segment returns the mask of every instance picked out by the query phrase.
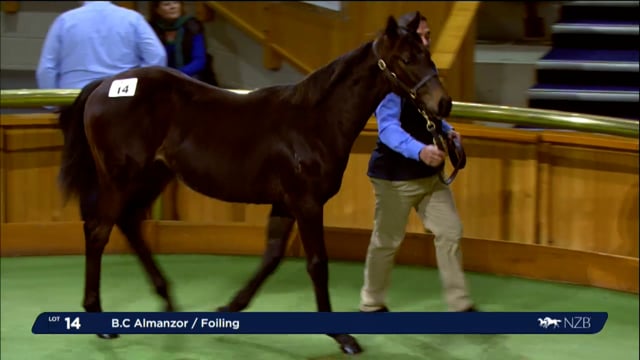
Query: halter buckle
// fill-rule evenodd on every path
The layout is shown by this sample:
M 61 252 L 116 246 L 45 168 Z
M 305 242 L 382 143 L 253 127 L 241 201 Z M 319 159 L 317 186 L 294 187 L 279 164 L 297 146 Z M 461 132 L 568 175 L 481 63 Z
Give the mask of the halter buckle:
M 385 62 L 383 61 L 385 60 L 379 59 L 377 63 L 379 68 L 384 71 L 387 67 Z

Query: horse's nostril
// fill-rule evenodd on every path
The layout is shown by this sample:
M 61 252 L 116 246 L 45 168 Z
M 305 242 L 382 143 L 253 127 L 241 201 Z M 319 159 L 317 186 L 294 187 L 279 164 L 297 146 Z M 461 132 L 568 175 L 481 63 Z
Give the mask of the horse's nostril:
M 451 110 L 452 105 L 452 101 L 450 97 L 446 96 L 440 99 L 438 106 L 438 111 L 441 116 L 448 116 Z

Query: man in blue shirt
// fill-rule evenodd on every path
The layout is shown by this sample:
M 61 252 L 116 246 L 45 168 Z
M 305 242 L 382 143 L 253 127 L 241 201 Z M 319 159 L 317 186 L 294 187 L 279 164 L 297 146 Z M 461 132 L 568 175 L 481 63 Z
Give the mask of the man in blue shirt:
M 43 89 L 65 88 L 72 89 L 79 89 L 94 80 L 110 76 L 129 69 L 156 65 L 167 66 L 167 59 L 165 49 L 148 23 L 140 13 L 115 5 L 108 1 L 85 1 L 83 6 L 63 13 L 55 19 L 46 36 L 36 74 L 38 86 Z
M 360 310 L 366 312 L 388 312 L 386 297 L 396 253 L 404 238 L 410 212 L 413 207 L 421 219 L 424 227 L 430 230 L 435 236 L 436 256 L 446 302 L 450 311 L 476 311 L 469 295 L 461 263 L 459 244 L 462 233 L 462 227 L 450 188 L 441 181 L 437 175 L 443 168 L 446 154 L 435 146 L 431 135 L 427 129 L 425 120 L 410 100 L 406 101 L 394 93 L 390 93 L 380 102 L 375 114 L 378 126 L 378 141 L 370 159 L 368 173 L 374 188 L 376 203 L 374 225 L 365 263 L 364 284 L 361 290 Z M 429 46 L 430 33 L 426 18 L 422 18 L 418 32 L 425 46 Z M 441 131 L 460 141 L 460 135 L 443 119 Z M 401 16 L 398 25 L 405 26 L 416 16 L 414 12 Z

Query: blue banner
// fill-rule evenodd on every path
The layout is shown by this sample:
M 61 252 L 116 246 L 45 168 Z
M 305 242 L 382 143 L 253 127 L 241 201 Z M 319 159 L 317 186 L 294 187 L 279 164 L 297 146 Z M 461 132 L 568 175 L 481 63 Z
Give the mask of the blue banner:
M 47 312 L 39 315 L 32 328 L 33 334 L 84 334 L 107 333 L 130 334 L 318 334 L 337 333 L 360 334 L 595 334 L 602 330 L 608 317 L 607 312 L 487 312 L 467 313 L 445 312 L 400 312 L 378 313 L 343 312 L 322 313 L 314 312 L 243 312 L 237 313 L 197 312 L 129 312 L 97 313 L 75 312 L 61 313 Z

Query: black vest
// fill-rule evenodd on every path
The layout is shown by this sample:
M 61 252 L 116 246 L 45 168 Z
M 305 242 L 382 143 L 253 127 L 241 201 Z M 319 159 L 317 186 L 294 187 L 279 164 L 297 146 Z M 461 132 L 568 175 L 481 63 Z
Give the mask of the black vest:
M 368 174 L 369 177 L 393 181 L 411 180 L 433 176 L 443 169 L 444 164 L 437 168 L 432 167 L 419 160 L 410 159 L 388 147 L 378 138 L 375 149 L 373 151 L 369 161 Z M 400 118 L 401 128 L 409 134 L 415 139 L 426 145 L 433 144 L 433 139 L 426 127 L 426 121 L 413 104 L 409 101 L 402 100 Z M 438 132 L 441 133 L 441 122 L 436 122 Z

